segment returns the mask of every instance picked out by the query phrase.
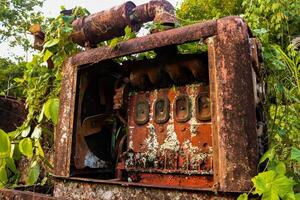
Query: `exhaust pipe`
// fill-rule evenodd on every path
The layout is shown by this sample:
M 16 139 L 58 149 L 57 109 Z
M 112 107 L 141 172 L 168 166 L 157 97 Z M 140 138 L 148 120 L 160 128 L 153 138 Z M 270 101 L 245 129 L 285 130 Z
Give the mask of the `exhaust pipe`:
M 73 21 L 72 25 L 74 29 L 71 35 L 72 40 L 76 43 L 82 46 L 87 46 L 94 47 L 100 42 L 124 35 L 124 30 L 126 26 L 130 26 L 134 31 L 139 31 L 142 25 L 147 22 L 152 21 L 167 26 L 174 26 L 177 21 L 175 15 L 175 10 L 171 3 L 165 0 L 153 0 L 148 3 L 136 6 L 133 2 L 129 1 L 125 3 L 120 6 L 111 8 L 110 10 L 103 11 L 84 17 L 77 19 Z

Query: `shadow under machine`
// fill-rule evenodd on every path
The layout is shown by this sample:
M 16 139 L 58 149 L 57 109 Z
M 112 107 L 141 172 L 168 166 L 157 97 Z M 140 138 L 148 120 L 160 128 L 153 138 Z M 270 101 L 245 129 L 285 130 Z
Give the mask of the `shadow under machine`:
M 94 47 L 98 43 L 116 36 L 124 35 L 124 27 L 129 26 L 135 31 L 139 30 L 142 24 L 149 21 L 160 23 L 164 30 L 153 29 L 151 34 L 121 42 L 113 48 L 107 46 L 96 48 L 91 48 L 68 59 L 63 66 L 63 74 L 59 122 L 56 130 L 55 151 L 55 166 L 54 175 L 59 180 L 78 181 L 82 184 L 95 183 L 150 187 L 170 188 L 232 192 L 241 192 L 251 188 L 250 178 L 255 175 L 259 151 L 260 138 L 257 132 L 260 122 L 264 120 L 259 108 L 263 100 L 259 43 L 251 34 L 245 22 L 239 17 L 228 17 L 217 20 L 211 20 L 174 29 L 175 21 L 173 6 L 166 1 L 152 1 L 136 7 L 131 1 L 118 7 L 75 20 L 73 24 L 75 30 L 72 36 L 74 41 L 84 46 Z M 207 51 L 188 53 L 184 52 L 186 46 L 201 41 L 207 45 Z

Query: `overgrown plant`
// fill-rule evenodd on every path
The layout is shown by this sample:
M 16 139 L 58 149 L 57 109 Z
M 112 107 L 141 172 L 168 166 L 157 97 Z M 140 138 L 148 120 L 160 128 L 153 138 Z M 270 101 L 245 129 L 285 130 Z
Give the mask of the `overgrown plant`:
M 299 138 L 300 123 L 299 119 L 300 115 L 300 52 L 289 46 L 286 54 L 279 45 L 273 45 L 272 47 L 274 55 L 277 57 L 277 68 L 272 71 L 272 77 L 270 77 L 269 84 L 274 83 L 269 87 L 275 87 L 271 91 L 275 92 L 275 102 L 270 102 L 269 116 L 269 134 L 270 146 L 268 151 L 264 154 L 260 160 L 259 165 L 264 164 L 266 166 L 263 172 L 252 178 L 253 188 L 248 194 L 244 194 L 239 197 L 239 200 L 248 199 L 249 193 L 257 194 L 266 200 L 281 199 L 300 199 L 300 136 Z
M 24 181 L 26 185 L 32 185 L 37 182 L 42 168 L 51 168 L 52 166 L 45 157 L 44 150 L 52 149 L 53 127 L 57 122 L 58 118 L 59 101 L 58 96 L 60 91 L 61 71 L 61 66 L 66 58 L 81 50 L 78 45 L 72 42 L 69 36 L 72 30 L 71 22 L 76 18 L 87 14 L 87 10 L 78 7 L 73 10 L 72 15 L 68 16 L 61 14 L 57 18 L 48 20 L 46 26 L 46 35 L 43 50 L 39 53 L 33 56 L 32 61 L 27 63 L 23 78 L 15 78 L 15 81 L 24 88 L 23 94 L 26 96 L 26 107 L 28 111 L 27 118 L 22 126 L 13 132 L 7 133 L 0 131 L 0 187 L 11 187 L 15 186 L 19 183 L 20 173 L 17 169 L 14 161 L 19 160 L 23 154 L 30 163 L 27 171 L 27 175 Z M 44 178 L 40 183 L 46 183 Z

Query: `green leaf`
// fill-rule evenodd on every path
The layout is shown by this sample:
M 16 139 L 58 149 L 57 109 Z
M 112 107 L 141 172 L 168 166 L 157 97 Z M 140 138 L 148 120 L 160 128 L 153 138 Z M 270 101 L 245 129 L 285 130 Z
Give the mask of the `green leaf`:
M 0 159 L 3 158 L 8 157 L 10 154 L 11 147 L 10 140 L 7 133 L 6 133 L 2 130 L 0 128 Z
M 26 180 L 26 183 L 29 185 L 33 185 L 38 180 L 40 172 L 40 167 L 36 161 L 32 164 L 32 165 L 29 171 L 28 176 Z
M 40 125 L 37 125 L 34 129 L 33 133 L 31 134 L 31 138 L 35 139 L 39 139 L 42 133 L 42 129 Z
M 51 51 L 47 50 L 46 50 L 43 57 L 43 61 L 46 62 L 53 54 Z
M 126 36 L 131 34 L 132 32 L 132 30 L 130 26 L 126 26 L 124 30 Z
M 44 48 L 48 48 L 53 46 L 59 43 L 59 39 L 52 39 L 48 41 L 44 44 Z
M 29 135 L 31 128 L 29 125 L 28 127 L 26 127 L 23 131 L 22 129 L 21 136 L 23 137 L 27 137 Z
M 36 150 L 36 154 L 42 156 L 40 157 L 44 157 L 44 152 L 38 139 L 37 141 L 36 139 L 35 143 L 35 147 L 37 147 Z
M 279 162 L 276 167 L 275 170 L 278 174 L 285 174 L 286 172 L 286 167 L 284 163 L 283 162 Z
M 48 179 L 46 175 L 41 181 L 41 186 L 43 186 L 47 183 Z
M 33 151 L 32 142 L 30 138 L 25 138 L 21 140 L 19 144 L 19 149 L 21 153 L 29 158 L 31 158 L 33 155 Z
M 41 112 L 38 118 L 38 123 L 39 123 L 43 120 L 44 112 L 44 104 L 41 111 Z
M 268 199 L 273 200 L 281 198 L 293 192 L 293 187 L 295 184 L 295 182 L 287 177 L 285 175 L 276 173 L 276 171 L 272 170 L 260 173 L 252 179 L 255 189 L 254 194 L 262 195 L 262 199 L 266 200 Z
M 119 42 L 119 39 L 117 38 L 115 38 L 111 40 L 109 46 L 111 48 L 115 48 Z
M 248 200 L 248 195 L 245 193 L 244 193 L 240 195 L 239 196 L 237 200 Z
M 266 152 L 265 153 L 261 158 L 258 165 L 259 165 L 268 159 L 270 160 L 274 160 L 273 159 L 275 155 L 274 149 L 272 149 L 274 148 L 270 149 Z
M 22 156 L 22 155 L 19 149 L 19 146 L 15 145 L 13 149 L 13 156 L 12 156 L 14 160 L 20 160 Z
M 0 188 L 4 186 L 5 186 L 5 185 L 7 182 L 8 181 L 6 169 L 6 165 L 4 164 L 3 163 L 0 167 Z
M 51 119 L 52 122 L 56 125 L 58 121 L 59 107 L 59 99 L 57 98 L 54 98 L 50 99 L 45 103 L 44 108 L 45 106 L 44 113 L 47 118 L 47 119 Z
M 291 154 L 291 159 L 297 161 L 299 164 L 300 162 L 300 150 L 298 148 L 292 147 Z
M 9 157 L 7 158 L 5 158 L 6 164 L 9 169 L 10 169 L 15 175 L 18 171 L 15 164 L 13 159 Z

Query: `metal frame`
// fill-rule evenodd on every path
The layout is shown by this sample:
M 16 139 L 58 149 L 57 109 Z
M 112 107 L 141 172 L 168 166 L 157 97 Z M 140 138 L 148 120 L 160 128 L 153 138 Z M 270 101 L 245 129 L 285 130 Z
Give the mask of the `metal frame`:
M 158 48 L 173 45 L 177 45 L 202 39 L 206 39 L 208 45 L 210 88 L 210 92 L 212 111 L 214 162 L 214 187 L 209 189 L 216 191 L 233 192 L 248 191 L 251 187 L 250 179 L 258 172 L 256 168 L 258 158 L 254 91 L 253 86 L 253 68 L 258 66 L 251 67 L 254 55 L 251 51 L 249 32 L 246 24 L 240 17 L 232 16 L 216 20 L 212 20 L 183 27 L 156 33 L 146 36 L 129 40 L 118 44 L 116 48 L 104 47 L 92 49 L 79 53 L 65 61 L 63 68 L 63 72 L 62 87 L 60 99 L 61 104 L 60 108 L 59 121 L 56 129 L 55 140 L 55 165 L 54 176 L 66 178 L 70 178 L 70 169 L 72 146 L 72 141 L 76 117 L 75 110 L 76 101 L 78 71 L 82 68 L 103 61 L 140 52 L 144 52 Z

